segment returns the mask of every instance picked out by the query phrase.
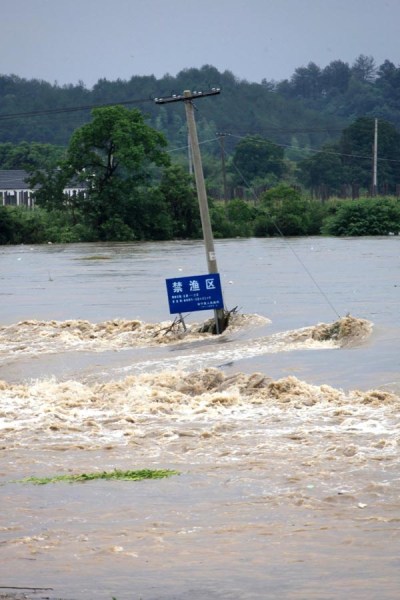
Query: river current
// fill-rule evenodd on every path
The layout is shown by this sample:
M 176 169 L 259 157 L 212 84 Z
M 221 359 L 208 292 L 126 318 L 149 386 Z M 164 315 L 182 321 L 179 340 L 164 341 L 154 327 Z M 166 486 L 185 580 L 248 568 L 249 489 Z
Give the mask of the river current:
M 234 310 L 229 328 L 220 336 L 198 333 L 197 325 L 213 315 L 203 311 L 184 316 L 187 331 L 171 322 L 164 279 L 206 273 L 204 248 L 201 242 L 53 245 L 0 247 L 0 589 L 27 588 L 24 593 L 36 598 L 146 600 L 199 599 L 396 600 L 400 591 L 400 413 L 400 237 L 378 238 L 243 239 L 216 241 L 216 251 L 226 308 Z M 19 482 L 25 477 L 146 468 L 177 470 L 179 474 L 162 480 L 56 483 L 40 486 Z M 342 323 L 343 336 L 325 334 L 334 323 Z

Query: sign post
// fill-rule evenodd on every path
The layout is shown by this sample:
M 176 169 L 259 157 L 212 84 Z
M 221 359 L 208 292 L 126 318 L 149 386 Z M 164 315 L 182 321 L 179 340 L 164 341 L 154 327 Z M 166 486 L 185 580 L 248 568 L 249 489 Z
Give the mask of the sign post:
M 203 234 L 205 246 L 208 270 L 210 275 L 216 274 L 218 271 L 212 231 L 202 165 L 201 157 L 194 114 L 193 99 L 219 94 L 221 89 L 215 88 L 207 93 L 199 92 L 192 92 L 188 90 L 184 91 L 183 95 L 175 96 L 168 98 L 156 98 L 155 102 L 159 104 L 170 102 L 184 101 L 185 106 L 189 137 L 193 163 Z M 213 306 L 215 317 L 215 326 L 217 335 L 222 333 L 226 326 L 226 320 L 224 317 L 224 307 L 223 302 L 218 306 Z

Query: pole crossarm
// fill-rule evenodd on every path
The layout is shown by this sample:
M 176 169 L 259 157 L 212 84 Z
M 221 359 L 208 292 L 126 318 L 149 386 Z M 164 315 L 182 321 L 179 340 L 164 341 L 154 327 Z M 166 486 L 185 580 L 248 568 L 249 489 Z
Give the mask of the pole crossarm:
M 195 91 L 188 95 L 178 94 L 180 95 L 174 95 L 167 97 L 154 98 L 154 102 L 157 104 L 162 104 L 183 101 L 189 101 L 195 99 L 203 97 L 216 95 L 221 93 L 220 88 L 212 88 L 211 90 L 203 92 L 204 91 Z

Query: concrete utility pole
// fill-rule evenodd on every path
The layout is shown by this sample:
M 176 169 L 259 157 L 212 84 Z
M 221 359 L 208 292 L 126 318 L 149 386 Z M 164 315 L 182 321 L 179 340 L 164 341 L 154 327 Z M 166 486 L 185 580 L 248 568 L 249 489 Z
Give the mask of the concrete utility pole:
M 222 166 L 223 183 L 224 197 L 224 201 L 226 207 L 228 203 L 227 183 L 226 176 L 225 150 L 225 134 L 223 133 L 217 133 L 220 143 L 221 158 Z
M 377 168 L 378 146 L 378 119 L 375 118 L 374 125 L 374 133 L 373 156 L 373 166 L 372 195 L 376 197 L 377 191 Z
M 155 98 L 155 103 L 160 104 L 174 102 L 183 101 L 185 105 L 186 114 L 193 166 L 194 170 L 203 234 L 205 245 L 208 273 L 218 273 L 218 270 L 213 238 L 203 171 L 200 151 L 194 114 L 194 108 L 192 100 L 208 96 L 219 94 L 220 88 L 214 88 L 208 92 L 192 92 L 188 90 L 184 91 L 183 95 L 177 95 L 165 98 Z M 217 334 L 222 333 L 226 326 L 223 308 L 214 311 L 215 317 L 215 326 Z

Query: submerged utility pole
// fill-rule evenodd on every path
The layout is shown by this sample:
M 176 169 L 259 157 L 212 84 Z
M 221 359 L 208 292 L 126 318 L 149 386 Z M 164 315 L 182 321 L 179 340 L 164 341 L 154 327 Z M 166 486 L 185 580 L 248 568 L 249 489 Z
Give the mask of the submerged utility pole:
M 195 177 L 203 234 L 205 245 L 207 264 L 209 273 L 218 273 L 218 270 L 210 218 L 205 184 L 200 151 L 194 114 L 194 108 L 192 100 L 204 97 L 215 95 L 220 93 L 220 88 L 214 88 L 207 92 L 192 92 L 188 90 L 184 91 L 183 95 L 176 95 L 164 98 L 155 98 L 155 103 L 160 104 L 183 101 L 185 105 L 186 114 L 192 159 Z M 217 334 L 222 333 L 226 326 L 223 308 L 214 311 L 215 317 L 215 326 Z

